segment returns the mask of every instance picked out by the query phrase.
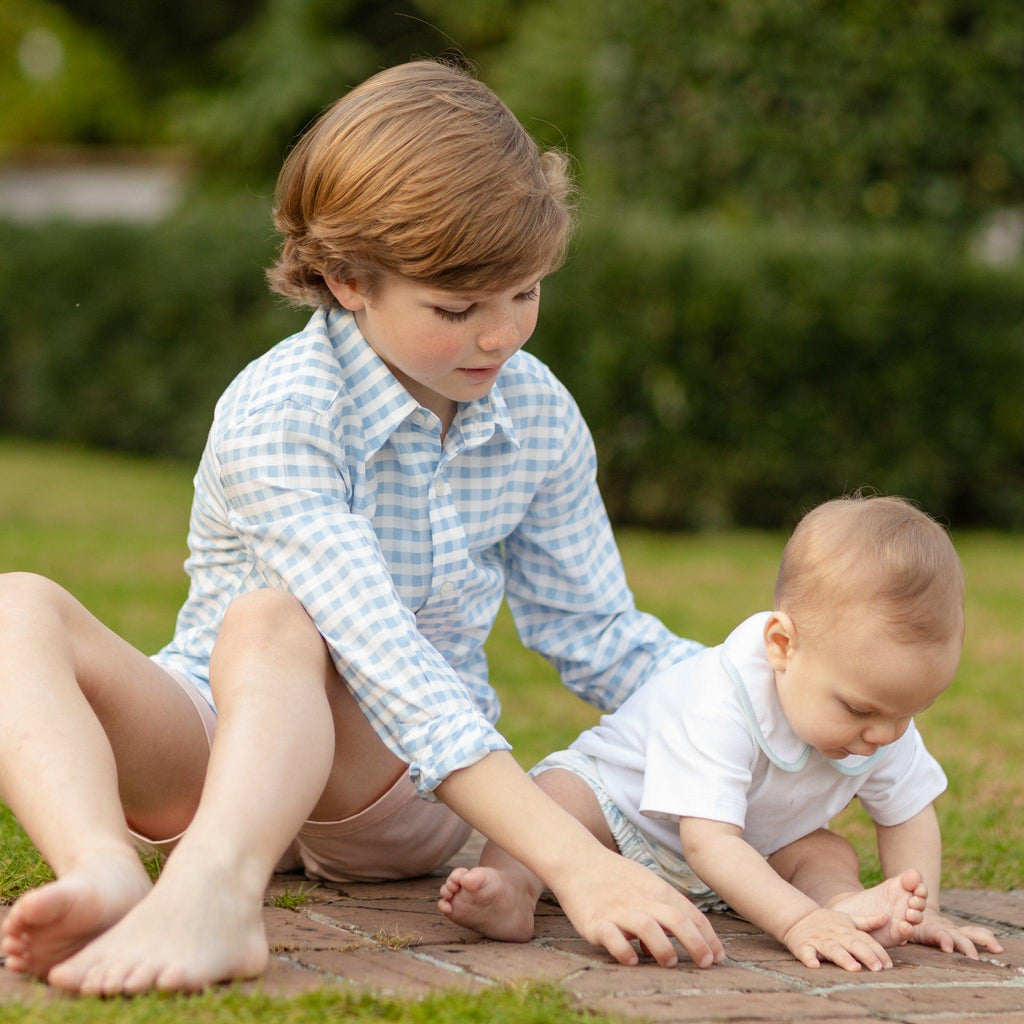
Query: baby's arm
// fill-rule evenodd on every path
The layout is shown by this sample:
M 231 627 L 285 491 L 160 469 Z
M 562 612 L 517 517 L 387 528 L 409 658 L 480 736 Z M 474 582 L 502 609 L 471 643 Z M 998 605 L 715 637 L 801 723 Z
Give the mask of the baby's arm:
M 849 915 L 825 909 L 785 881 L 772 869 L 761 855 L 742 839 L 741 829 L 733 824 L 698 818 L 680 818 L 680 834 L 683 853 L 690 867 L 736 911 L 780 941 L 807 967 L 819 968 L 821 956 L 850 971 L 858 971 L 862 963 L 873 971 L 891 966 L 891 960 L 883 947 L 857 925 Z M 865 927 L 871 927 L 873 922 L 861 921 Z
M 921 874 L 928 888 L 927 903 L 923 921 L 915 926 L 913 942 L 937 946 L 945 952 L 958 951 L 971 958 L 978 958 L 976 943 L 998 954 L 1003 949 L 989 929 L 972 925 L 962 925 L 940 914 L 941 835 L 933 804 L 929 806 L 907 821 L 893 826 L 876 825 L 879 853 L 883 874 L 887 877 L 899 874 L 907 868 L 916 868 Z

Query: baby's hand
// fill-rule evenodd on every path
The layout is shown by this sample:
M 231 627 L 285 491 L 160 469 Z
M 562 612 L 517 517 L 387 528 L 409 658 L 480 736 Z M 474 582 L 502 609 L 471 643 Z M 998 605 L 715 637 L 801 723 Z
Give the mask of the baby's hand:
M 950 953 L 957 951 L 970 958 L 978 959 L 976 944 L 984 947 L 994 953 L 1001 953 L 1004 949 L 990 930 L 981 926 L 961 924 L 943 915 L 933 908 L 927 908 L 924 912 L 924 920 L 915 927 L 912 942 L 939 947 L 943 952 Z
M 785 933 L 782 940 L 798 960 L 809 968 L 818 968 L 822 957 L 851 972 L 859 971 L 862 964 L 873 971 L 891 967 L 892 962 L 885 949 L 867 933 L 858 929 L 853 918 L 844 913 L 819 908 L 798 921 Z

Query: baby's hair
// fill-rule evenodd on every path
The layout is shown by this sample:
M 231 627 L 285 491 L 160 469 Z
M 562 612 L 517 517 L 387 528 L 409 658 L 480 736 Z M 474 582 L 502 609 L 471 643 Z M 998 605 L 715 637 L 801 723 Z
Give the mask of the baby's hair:
M 573 224 L 568 157 L 559 151 L 543 152 L 494 92 L 463 70 L 438 61 L 417 61 L 383 70 L 349 92 L 324 113 L 302 137 L 285 161 L 277 184 L 275 223 L 285 237 L 278 261 L 266 272 L 271 288 L 299 305 L 337 305 L 323 277 L 356 278 L 371 294 L 382 273 L 391 273 L 444 289 L 470 292 L 501 290 L 554 270 L 564 259 Z
M 789 613 L 802 631 L 816 635 L 828 627 L 832 612 L 854 603 L 866 603 L 880 611 L 893 636 L 902 641 L 941 642 L 963 626 L 963 571 L 948 532 L 924 512 L 900 497 L 856 494 L 824 502 L 802 517 L 785 548 L 775 588 L 775 608 Z

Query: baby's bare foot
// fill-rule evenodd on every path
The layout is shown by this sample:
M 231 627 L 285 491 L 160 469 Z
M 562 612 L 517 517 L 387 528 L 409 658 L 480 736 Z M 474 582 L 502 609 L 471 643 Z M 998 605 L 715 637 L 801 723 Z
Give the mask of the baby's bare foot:
M 119 923 L 74 956 L 53 967 L 46 979 L 57 988 L 95 995 L 132 994 L 148 990 L 196 991 L 216 982 L 255 976 L 264 971 L 269 953 L 258 901 L 229 872 L 206 869 L 191 871 L 188 867 L 174 871 L 172 856 L 160 880 L 145 899 L 129 912 Z
M 889 948 L 905 944 L 913 935 L 915 926 L 922 922 L 927 901 L 928 889 L 919 872 L 913 869 L 908 869 L 898 876 L 893 877 L 872 888 L 839 896 L 828 905 L 830 909 L 844 912 L 854 917 L 869 917 L 883 914 L 888 915 L 888 921 L 885 925 L 869 932 L 883 947 Z
M 535 900 L 532 893 L 511 875 L 490 867 L 477 866 L 471 869 L 455 868 L 442 885 L 438 902 L 439 910 L 457 924 L 475 931 L 491 939 L 514 942 L 527 942 L 533 937 Z
M 74 954 L 120 919 L 151 890 L 151 881 L 134 851 L 127 847 L 81 860 L 74 869 L 55 881 L 28 892 L 17 901 L 3 922 L 0 949 L 6 956 L 6 968 L 44 978 L 54 965 Z

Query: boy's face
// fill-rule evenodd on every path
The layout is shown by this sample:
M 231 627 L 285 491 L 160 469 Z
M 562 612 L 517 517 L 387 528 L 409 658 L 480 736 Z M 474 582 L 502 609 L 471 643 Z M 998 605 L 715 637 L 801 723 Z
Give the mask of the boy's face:
M 925 710 L 951 684 L 958 666 L 962 643 L 962 628 L 941 642 L 902 642 L 894 638 L 879 614 L 866 606 L 855 606 L 835 616 L 836 624 L 821 635 L 803 639 L 787 614 L 773 611 L 765 627 L 766 652 L 773 667 L 780 704 L 792 729 L 802 740 L 830 758 L 839 760 L 850 755 L 872 755 L 880 746 L 891 744 L 905 733 L 913 716 Z
M 501 291 L 482 293 L 453 293 L 396 275 L 384 275 L 371 293 L 353 280 L 327 279 L 328 285 L 340 304 L 353 312 L 364 338 L 416 400 L 439 417 L 446 430 L 455 415 L 457 403 L 481 398 L 490 390 L 503 364 L 524 345 L 534 331 L 538 317 L 540 282 L 533 278 Z

